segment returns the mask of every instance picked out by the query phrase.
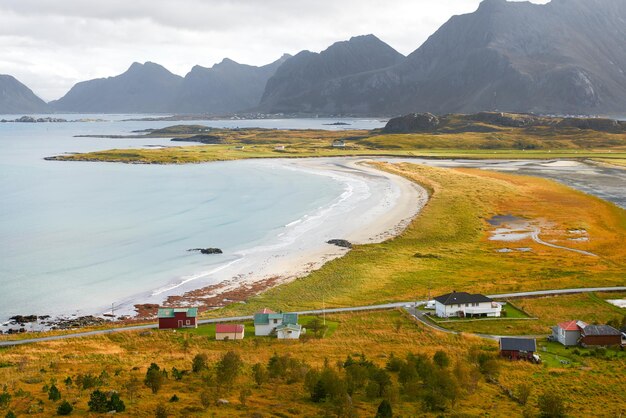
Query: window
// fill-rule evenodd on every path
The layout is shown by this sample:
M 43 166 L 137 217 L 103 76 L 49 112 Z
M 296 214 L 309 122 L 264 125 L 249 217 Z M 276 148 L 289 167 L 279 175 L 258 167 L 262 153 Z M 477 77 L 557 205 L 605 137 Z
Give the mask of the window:
M 273 321 L 274 324 L 277 324 L 278 322 L 277 318 L 276 320 L 275 318 Z
M 186 325 L 190 325 L 191 323 L 191 321 L 190 320 L 186 320 Z
M 465 307 L 469 307 L 469 303 L 467 303 L 466 302 Z

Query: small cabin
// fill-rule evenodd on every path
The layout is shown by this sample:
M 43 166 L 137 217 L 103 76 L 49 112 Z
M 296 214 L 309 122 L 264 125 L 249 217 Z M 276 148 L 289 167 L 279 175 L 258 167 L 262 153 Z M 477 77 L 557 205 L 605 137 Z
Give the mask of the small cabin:
M 534 362 L 539 362 L 539 357 L 534 353 L 537 351 L 536 340 L 528 338 L 506 337 L 501 337 L 499 342 L 500 348 L 500 356 L 513 360 L 526 360 Z
M 276 151 L 283 151 L 287 148 L 283 145 L 277 145 L 279 146 L 275 146 L 274 149 Z
M 565 346 L 577 346 L 581 336 L 581 331 L 583 327 L 588 326 L 584 322 L 572 320 L 572 321 L 563 322 L 552 328 L 552 339 L 560 343 Z
M 302 331 L 302 325 L 296 324 L 286 323 L 288 324 L 283 324 L 276 327 L 276 334 L 278 339 L 299 339 Z
M 345 141 L 341 140 L 334 140 L 332 144 L 332 147 L 337 148 L 345 148 L 346 146 L 346 145 Z
M 254 316 L 255 336 L 262 336 L 279 335 L 279 331 L 283 338 L 299 338 L 301 329 L 300 325 L 298 325 L 298 313 L 278 313 L 266 308 L 264 310 L 255 314 Z
M 158 317 L 159 329 L 167 329 L 190 328 L 197 328 L 197 317 L 198 309 L 194 307 L 190 308 L 159 308 L 157 316 Z
M 216 324 L 216 340 L 242 340 L 244 337 L 245 328 L 243 324 Z

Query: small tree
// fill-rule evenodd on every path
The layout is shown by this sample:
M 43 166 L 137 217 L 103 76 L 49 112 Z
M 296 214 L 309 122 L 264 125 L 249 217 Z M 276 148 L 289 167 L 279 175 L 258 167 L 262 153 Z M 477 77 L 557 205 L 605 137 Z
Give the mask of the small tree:
M 91 393 L 88 403 L 89 410 L 93 412 L 105 413 L 108 412 L 108 403 L 106 394 L 99 390 L 95 390 L 95 391 Z
M 388 400 L 385 399 L 379 404 L 375 418 L 392 418 L 393 416 L 392 409 L 391 405 Z
M 450 361 L 448 356 L 445 351 L 439 350 L 433 355 L 433 360 L 436 365 L 441 368 L 445 368 L 449 365 Z
M 208 369 L 208 358 L 206 354 L 198 354 L 193 358 L 192 363 L 192 370 L 194 373 L 198 373 L 204 370 Z
M 136 375 L 132 375 L 128 382 L 126 382 L 123 386 L 126 391 L 127 394 L 130 402 L 132 404 L 135 397 L 140 387 L 140 382 Z
M 57 385 L 52 384 L 49 389 L 48 392 L 48 399 L 54 402 L 59 401 L 57 400 L 61 399 L 61 395 L 60 392 L 56 386 Z
M 227 351 L 218 363 L 217 368 L 217 378 L 219 382 L 227 387 L 233 386 L 232 385 L 239 374 L 241 370 L 242 366 L 242 362 L 240 356 L 236 353 L 232 351 Z
M 561 397 L 556 394 L 549 392 L 545 392 L 538 398 L 538 406 L 540 410 L 540 416 L 544 418 L 558 418 L 565 417 L 566 409 L 563 401 Z
M 108 403 L 108 410 L 111 411 L 115 410 L 117 412 L 121 412 L 125 411 L 125 406 L 124 402 L 120 399 L 118 392 L 114 392 L 111 396 L 111 398 Z
M 17 418 L 14 412 L 13 411 L 9 411 L 5 416 L 5 418 Z
M 57 409 L 57 414 L 62 416 L 66 416 L 71 414 L 73 410 L 73 406 L 66 400 L 61 403 Z
M 4 391 L 5 392 L 0 393 L 0 408 L 4 408 L 8 406 L 10 402 L 12 397 L 8 392 Z
M 266 383 L 269 377 L 269 375 L 266 368 L 263 364 L 259 363 L 257 363 L 252 366 L 253 376 L 257 387 L 261 387 L 264 383 Z
M 164 380 L 164 376 L 159 367 L 156 363 L 151 363 L 151 364 L 147 371 L 146 376 L 144 380 L 144 384 L 151 389 L 152 393 L 155 394 L 159 391 L 162 386 Z
M 71 377 L 69 375 L 64 381 L 65 386 L 68 388 L 69 388 L 73 385 L 73 381 Z

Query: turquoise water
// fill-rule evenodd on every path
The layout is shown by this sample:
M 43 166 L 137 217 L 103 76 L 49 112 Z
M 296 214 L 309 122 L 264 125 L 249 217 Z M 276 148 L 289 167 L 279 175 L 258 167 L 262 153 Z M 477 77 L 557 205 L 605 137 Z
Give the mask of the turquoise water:
M 189 277 L 204 274 L 236 260 L 234 253 L 264 245 L 281 234 L 285 226 L 337 200 L 346 186 L 336 179 L 251 161 L 174 166 L 137 165 L 44 161 L 42 157 L 70 152 L 169 144 L 167 140 L 144 139 L 124 140 L 74 138 L 78 134 L 124 134 L 134 130 L 173 125 L 172 122 L 111 122 L 94 123 L 38 124 L 0 124 L 0 321 L 16 314 L 47 314 L 90 313 L 135 296 L 149 293 Z M 312 120 L 262 121 L 214 121 L 188 122 L 216 126 L 321 127 L 334 121 Z M 186 250 L 198 247 L 218 247 L 224 250 L 224 255 L 204 256 Z M 379 121 L 352 121 L 352 127 L 379 127 Z

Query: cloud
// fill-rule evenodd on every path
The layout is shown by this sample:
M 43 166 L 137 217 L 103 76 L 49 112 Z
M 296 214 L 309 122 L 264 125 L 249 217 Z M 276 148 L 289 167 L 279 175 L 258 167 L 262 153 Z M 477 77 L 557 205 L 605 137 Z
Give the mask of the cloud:
M 372 33 L 404 54 L 412 52 L 453 15 L 472 12 L 478 7 L 479 0 L 397 0 L 385 2 L 378 0 L 319 0 L 315 1 L 281 0 L 132 0 L 111 0 L 94 2 L 81 0 L 3 0 L 0 4 L 0 72 L 14 75 L 46 100 L 59 98 L 75 83 L 82 80 L 119 74 L 135 61 L 151 61 L 160 63 L 175 73 L 183 75 L 195 64 L 210 66 L 226 57 L 245 63 L 260 65 L 273 61 L 286 52 L 294 54 L 303 49 L 320 51 L 334 42 L 356 35 Z

